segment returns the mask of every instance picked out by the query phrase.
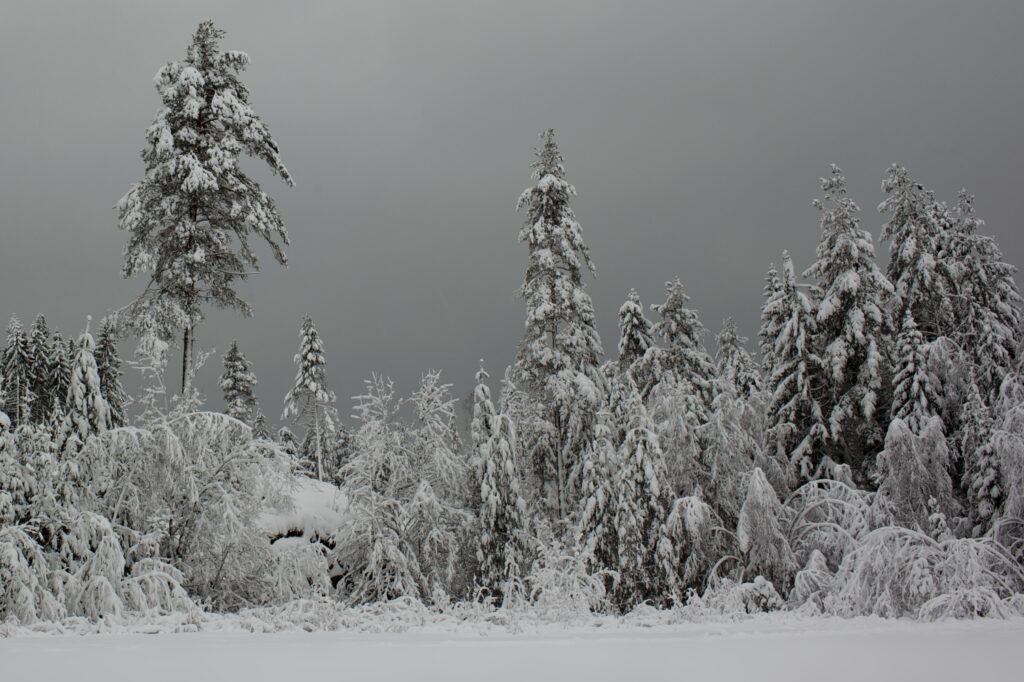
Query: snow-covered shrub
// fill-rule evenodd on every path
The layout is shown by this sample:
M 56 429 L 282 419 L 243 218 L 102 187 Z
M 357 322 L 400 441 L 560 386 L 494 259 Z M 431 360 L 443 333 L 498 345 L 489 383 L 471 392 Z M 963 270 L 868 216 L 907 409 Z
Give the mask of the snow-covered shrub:
M 617 572 L 604 570 L 591 573 L 586 556 L 577 550 L 544 533 L 546 537 L 540 541 L 540 549 L 525 581 L 523 595 L 528 601 L 528 607 L 516 598 L 516 592 L 511 584 L 505 590 L 512 598 L 508 600 L 511 608 L 529 608 L 532 614 L 551 622 L 569 622 L 586 619 L 594 612 L 606 612 L 612 609 L 607 588 L 609 584 L 614 586 L 618 578 Z
M 356 452 L 342 470 L 352 521 L 335 535 L 335 559 L 342 573 L 342 585 L 350 602 L 361 603 L 405 597 L 428 599 L 436 586 L 451 591 L 457 568 L 456 561 L 466 534 L 469 516 L 453 499 L 452 491 L 461 490 L 459 481 L 464 467 L 455 460 L 460 457 L 454 438 L 452 401 L 446 397 L 447 388 L 436 385 L 437 375 L 428 375 L 413 402 L 418 411 L 416 426 L 409 428 L 397 420 L 398 407 L 392 382 L 378 377 L 367 382 L 367 394 L 358 398 L 357 413 L 361 425 L 356 435 Z
M 952 484 L 948 471 L 948 451 L 940 417 L 932 417 L 924 422 L 917 436 L 902 419 L 894 418 L 890 424 L 885 441 L 885 448 L 877 457 L 878 474 L 881 480 L 878 493 L 874 499 L 877 525 L 882 525 L 890 519 L 905 526 L 927 529 L 931 512 L 928 502 L 933 498 L 938 501 L 943 512 L 951 512 L 954 508 Z
M 800 556 L 809 560 L 815 552 L 819 552 L 834 565 L 838 565 L 844 555 L 853 548 L 871 529 L 872 510 L 871 506 L 872 494 L 854 488 L 844 482 L 828 479 L 818 479 L 805 484 L 792 493 L 785 503 L 790 512 L 787 535 L 791 548 Z
M 760 469 L 754 469 L 749 478 L 746 496 L 739 514 L 736 534 L 740 551 L 745 565 L 744 575 L 751 576 L 762 575 L 782 591 L 787 590 L 798 565 L 785 532 L 787 511 L 780 503 L 775 492 Z
M 1024 572 L 1003 546 L 990 537 L 937 540 L 920 531 L 894 526 L 886 526 L 870 532 L 860 544 L 845 557 L 834 576 L 831 588 L 823 603 L 826 612 L 844 616 L 873 615 L 888 617 L 908 616 L 933 619 L 943 617 L 1003 616 L 1012 612 L 1011 598 L 1024 588 Z
M 700 621 L 715 617 L 729 616 L 734 618 L 750 614 L 783 609 L 784 601 L 772 584 L 762 576 L 757 576 L 750 582 L 742 582 L 729 579 L 715 580 L 702 595 L 691 593 L 687 602 L 681 609 L 683 615 L 689 620 Z
M 678 575 L 680 591 L 691 589 L 701 591 L 705 588 L 708 573 L 720 558 L 728 553 L 728 546 L 733 544 L 732 535 L 724 529 L 721 519 L 711 506 L 697 496 L 688 496 L 677 499 L 674 503 L 667 522 L 667 529 L 678 551 Z

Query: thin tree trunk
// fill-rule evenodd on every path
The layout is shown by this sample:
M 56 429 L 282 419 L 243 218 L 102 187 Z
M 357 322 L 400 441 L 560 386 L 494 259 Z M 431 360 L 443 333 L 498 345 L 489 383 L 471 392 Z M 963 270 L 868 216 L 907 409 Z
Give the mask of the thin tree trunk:
M 182 396 L 187 395 L 191 384 L 192 346 L 194 342 L 194 326 L 190 327 L 186 327 L 183 334 L 182 376 Z

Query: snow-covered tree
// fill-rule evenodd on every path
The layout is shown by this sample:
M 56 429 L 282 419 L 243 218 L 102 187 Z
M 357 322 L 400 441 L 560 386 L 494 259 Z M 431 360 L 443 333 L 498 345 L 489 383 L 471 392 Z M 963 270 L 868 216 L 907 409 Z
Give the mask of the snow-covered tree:
M 294 386 L 287 392 L 282 420 L 292 419 L 306 428 L 311 447 L 303 456 L 311 458 L 316 477 L 324 481 L 324 445 L 334 431 L 334 411 L 335 395 L 327 386 L 325 357 L 323 344 L 310 316 L 305 315 L 301 330 L 299 351 L 293 358 L 298 368 Z
M 940 401 L 936 379 L 930 371 L 928 360 L 928 347 L 915 323 L 911 310 L 907 309 L 905 313 L 898 339 L 897 362 L 895 369 L 893 401 L 891 411 L 892 419 L 902 419 L 914 434 L 920 434 L 925 425 L 930 422 L 932 417 L 939 416 Z
M 233 340 L 229 349 L 223 359 L 224 371 L 220 379 L 220 384 L 227 407 L 226 414 L 247 423 L 251 420 L 256 409 L 256 399 L 253 393 L 257 380 L 249 362 L 239 349 L 237 342 Z
M 17 317 L 12 315 L 7 328 L 7 343 L 3 357 L 4 392 L 5 396 L 4 410 L 11 420 L 12 428 L 16 429 L 19 425 L 29 423 L 32 412 L 32 403 L 35 397 L 31 389 L 35 381 L 32 374 L 33 360 L 30 350 L 29 338 Z
M 615 521 L 617 506 L 617 490 L 616 479 L 619 468 L 618 454 L 612 439 L 611 416 L 608 411 L 602 411 L 599 415 L 594 444 L 586 450 L 581 463 L 580 502 L 579 520 L 576 527 L 577 543 L 586 558 L 589 572 L 593 574 L 602 571 L 614 571 L 618 570 L 617 529 Z
M 52 412 L 59 410 L 63 413 L 70 387 L 72 372 L 72 364 L 75 353 L 75 345 L 72 339 L 65 340 L 59 332 L 54 332 L 52 343 L 48 380 L 50 394 L 52 399 Z
M 522 578 L 526 559 L 523 539 L 527 518 L 526 504 L 520 492 L 520 476 L 516 460 L 514 423 L 506 414 L 496 414 L 486 382 L 487 375 L 482 366 L 477 375 L 474 410 L 474 449 L 479 468 L 479 534 L 477 544 L 477 559 L 479 563 L 477 584 L 500 603 L 506 585 L 509 580 Z
M 666 523 L 671 506 L 672 496 L 663 455 L 652 423 L 635 386 L 627 382 L 632 389 L 627 402 L 628 428 L 619 452 L 615 519 L 620 577 L 618 588 L 620 606 L 627 608 L 646 600 L 661 602 L 668 600 L 675 585 L 677 553 L 669 535 Z
M 758 333 L 758 346 L 763 376 L 768 379 L 772 376 L 774 368 L 774 344 L 781 322 L 772 315 L 777 313 L 779 308 L 775 303 L 781 295 L 782 285 L 775 266 L 772 262 L 765 276 L 765 285 L 763 290 L 764 302 L 761 307 L 760 326 Z
M 982 536 L 990 529 L 996 513 L 1001 507 L 1006 491 L 998 452 L 993 441 L 994 421 L 989 407 L 985 404 L 976 382 L 972 381 L 966 404 L 962 407 L 957 443 L 963 461 L 961 486 L 967 506 L 966 511 L 972 537 Z
M 942 512 L 949 516 L 954 504 L 952 484 L 948 471 L 948 451 L 940 418 L 933 417 L 923 423 L 919 436 L 915 434 L 904 420 L 895 417 L 890 423 L 883 451 L 879 453 L 877 467 L 880 484 L 875 503 L 883 520 L 890 519 L 902 525 L 927 531 L 930 526 L 931 498 L 937 501 Z
M 628 373 L 645 399 L 662 374 L 660 350 L 655 344 L 652 334 L 652 325 L 645 315 L 643 305 L 636 290 L 632 288 L 627 299 L 619 309 L 619 325 L 620 329 L 618 367 L 619 373 Z
M 100 380 L 101 391 L 110 409 L 111 424 L 114 428 L 126 425 L 125 408 L 128 401 L 128 397 L 121 382 L 122 375 L 121 362 L 117 347 L 118 335 L 115 325 L 110 318 L 106 318 L 102 321 L 96 344 L 95 357 Z
M 893 288 L 892 305 L 892 318 L 898 325 L 903 319 L 908 308 L 927 342 L 943 334 L 948 325 L 949 314 L 946 282 L 939 268 L 938 255 L 941 226 L 937 220 L 937 204 L 933 194 L 912 180 L 906 168 L 894 164 L 887 171 L 881 189 L 888 196 L 878 207 L 880 212 L 889 215 L 889 220 L 882 226 L 881 239 L 890 241 L 890 258 L 887 273 L 888 279 Z
M 768 382 L 768 389 L 771 394 L 768 411 L 767 445 L 776 452 L 776 457 L 788 459 L 802 478 L 809 479 L 818 476 L 828 429 L 819 400 L 823 368 L 822 363 L 813 346 L 813 337 L 816 327 L 815 313 L 811 301 L 798 287 L 789 253 L 784 253 L 780 295 L 767 304 L 764 314 L 769 323 L 765 331 L 775 338 L 773 350 L 774 370 Z
M 735 388 L 738 395 L 748 397 L 762 389 L 761 377 L 753 360 L 744 347 L 748 339 L 739 335 L 733 318 L 727 318 L 723 323 L 722 329 L 715 339 L 718 346 L 716 356 L 717 374 Z
M 952 333 L 953 340 L 963 349 L 970 353 L 983 397 L 991 403 L 995 402 L 1003 379 L 1012 370 L 1019 357 L 1018 346 L 1024 323 L 1021 308 L 1024 303 L 1015 279 L 1017 269 L 1004 261 L 998 245 L 993 238 L 977 231 L 985 224 L 975 213 L 973 196 L 962 189 L 950 219 L 953 227 L 943 232 L 940 256 L 944 271 L 952 281 L 952 308 L 956 324 Z
M 72 376 L 65 407 L 65 413 L 58 440 L 58 450 L 65 459 L 74 454 L 86 444 L 90 436 L 103 432 L 111 428 L 110 408 L 103 396 L 95 356 L 95 343 L 87 325 L 86 329 L 79 338 L 72 370 Z
M 829 449 L 832 459 L 861 469 L 865 458 L 881 444 L 883 433 L 880 423 L 884 418 L 884 408 L 879 412 L 885 370 L 886 334 L 890 324 L 884 307 L 894 288 L 875 264 L 874 248 L 870 234 L 860 228 L 859 207 L 847 196 L 846 181 L 839 168 L 833 164 L 830 176 L 821 180 L 823 197 L 813 203 L 820 212 L 821 236 L 814 264 L 803 274 L 814 281 L 813 296 L 817 302 L 816 325 L 812 342 L 824 366 L 825 392 L 821 402 L 829 424 Z
M 695 388 L 706 406 L 710 407 L 713 397 L 713 383 L 715 375 L 715 366 L 700 340 L 706 331 L 695 310 L 686 307 L 689 297 L 684 291 L 681 281 L 677 278 L 666 283 L 666 301 L 651 307 L 662 318 L 654 324 L 654 331 L 664 340 L 663 365 L 666 369 L 675 373 L 678 378 L 687 382 Z
M 151 280 L 140 298 L 126 310 L 132 320 L 150 319 L 164 336 L 183 329 L 183 393 L 189 380 L 196 325 L 201 321 L 203 304 L 234 308 L 248 314 L 251 309 L 235 290 L 235 281 L 246 278 L 259 264 L 249 242 L 255 235 L 265 240 L 280 264 L 287 260 L 281 246 L 288 244 L 288 235 L 273 199 L 243 169 L 240 161 L 245 155 L 263 161 L 289 185 L 293 183 L 268 128 L 249 105 L 249 89 L 239 78 L 250 59 L 244 52 L 219 50 L 219 42 L 225 33 L 208 20 L 198 26 L 184 60 L 168 63 L 157 72 L 155 83 L 162 105 L 146 134 L 146 146 L 142 153 L 146 175 L 118 202 L 119 226 L 129 233 L 123 270 L 125 278 L 148 271 Z
M 578 463 L 583 450 L 592 439 L 593 424 L 599 404 L 599 390 L 596 383 L 598 362 L 603 352 L 596 328 L 592 302 L 583 282 L 583 267 L 595 272 L 580 226 L 569 203 L 576 190 L 566 179 L 562 155 L 555 142 L 552 129 L 541 134 L 542 143 L 533 166 L 534 185 L 526 189 L 519 198 L 517 210 L 525 210 L 526 220 L 518 239 L 529 247 L 529 261 L 520 293 L 527 306 L 526 331 L 518 350 L 516 364 L 517 383 L 545 406 L 542 429 L 544 435 L 526 434 L 537 459 L 542 488 L 547 489 L 548 507 L 562 520 L 570 511 L 570 475 Z
M 51 334 L 44 316 L 40 312 L 35 319 L 28 337 L 28 353 L 31 358 L 31 368 L 29 374 L 31 384 L 29 389 L 34 397 L 31 406 L 31 421 L 37 424 L 47 424 L 54 404 L 54 397 L 51 391 L 49 368 L 53 351 L 51 343 Z
M 795 555 L 789 544 L 785 530 L 785 509 L 779 501 L 776 493 L 761 470 L 756 467 L 749 476 L 745 497 L 738 518 L 736 535 L 745 564 L 745 579 L 760 575 L 771 581 L 778 592 L 783 595 L 789 588 L 792 579 L 799 568 Z
M 253 438 L 255 439 L 272 440 L 271 434 L 267 422 L 266 418 L 262 411 L 257 408 L 253 422 Z

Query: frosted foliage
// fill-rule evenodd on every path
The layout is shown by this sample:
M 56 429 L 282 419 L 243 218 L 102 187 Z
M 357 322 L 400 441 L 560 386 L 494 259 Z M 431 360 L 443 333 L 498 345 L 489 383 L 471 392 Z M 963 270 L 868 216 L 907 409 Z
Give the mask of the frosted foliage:
M 618 570 L 617 532 L 615 518 L 618 501 L 618 488 L 616 484 L 616 475 L 620 467 L 617 450 L 613 442 L 613 430 L 610 424 L 612 417 L 608 411 L 602 411 L 599 417 L 593 446 L 586 450 L 581 463 L 580 502 L 579 518 L 576 529 L 577 544 L 581 549 L 592 572 L 603 570 Z
M 454 430 L 438 431 L 438 426 L 452 426 L 452 400 L 426 402 L 413 398 L 420 410 L 416 427 L 409 429 L 396 420 L 399 405 L 391 381 L 377 377 L 367 382 L 367 393 L 357 399 L 357 415 L 360 425 L 355 437 L 355 453 L 341 471 L 350 505 L 351 523 L 336 534 L 334 560 L 339 565 L 349 602 L 362 603 L 403 597 L 428 600 L 451 592 L 456 575 L 460 544 L 465 538 L 469 516 L 448 493 L 459 467 L 456 442 L 444 442 L 445 437 L 454 437 Z M 420 395 L 436 392 L 429 385 L 421 388 Z M 425 383 L 438 381 L 428 375 Z M 422 448 L 423 443 L 432 443 L 432 448 Z
M 760 310 L 760 327 L 758 333 L 758 346 L 761 363 L 761 369 L 765 377 L 770 378 L 774 370 L 774 348 L 775 340 L 778 330 L 781 326 L 779 315 L 780 311 L 777 302 L 782 292 L 782 283 L 779 277 L 776 267 L 772 264 L 766 274 L 763 292 L 764 302 Z
M 100 382 L 101 392 L 109 407 L 111 426 L 116 427 L 124 426 L 126 422 L 126 416 L 125 412 L 129 399 L 121 382 L 121 360 L 117 349 L 118 336 L 115 324 L 109 317 L 102 322 L 96 345 L 95 356 Z
M 725 534 L 722 521 L 713 508 L 698 496 L 685 496 L 677 499 L 674 503 L 667 522 L 668 531 L 678 550 L 680 562 L 678 566 L 678 572 L 681 588 L 701 591 L 705 586 L 707 575 L 716 563 L 726 552 Z
M 249 90 L 239 77 L 250 61 L 246 53 L 218 49 L 223 33 L 207 20 L 197 28 L 184 60 L 171 62 L 160 69 L 154 80 L 162 105 L 147 131 L 144 151 L 145 175 L 118 203 L 119 226 L 130 235 L 124 251 L 124 276 L 151 271 L 153 281 L 130 312 L 153 321 L 163 335 L 175 328 L 194 326 L 200 319 L 200 301 L 249 312 L 249 306 L 238 296 L 233 283 L 258 265 L 250 241 L 255 235 L 267 242 L 278 262 L 286 262 L 282 246 L 288 243 L 288 236 L 273 199 L 243 171 L 240 161 L 245 155 L 263 161 L 290 186 L 292 181 L 269 130 L 249 105 Z
M 817 304 L 814 344 L 820 354 L 828 389 L 827 409 L 830 434 L 833 441 L 846 442 L 848 448 L 859 441 L 869 446 L 880 442 L 882 435 L 875 422 L 884 368 L 885 330 L 889 323 L 883 304 L 893 292 L 893 287 L 875 264 L 875 255 L 870 233 L 860 228 L 859 208 L 847 195 L 846 182 L 839 168 L 833 165 L 830 176 L 822 179 L 823 198 L 814 202 L 821 215 L 821 238 L 816 251 L 816 261 L 804 274 L 815 282 L 813 291 Z

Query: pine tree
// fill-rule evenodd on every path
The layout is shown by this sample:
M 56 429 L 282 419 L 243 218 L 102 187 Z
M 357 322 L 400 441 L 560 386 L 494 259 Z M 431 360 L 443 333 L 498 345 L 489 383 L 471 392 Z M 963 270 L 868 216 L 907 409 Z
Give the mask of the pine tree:
M 782 285 L 779 296 L 766 305 L 765 316 L 770 322 L 766 331 L 775 337 L 773 352 L 775 368 L 768 385 L 771 396 L 768 411 L 768 427 L 766 439 L 769 448 L 775 450 L 777 457 L 787 459 L 805 480 L 817 476 L 828 431 L 819 401 L 822 368 L 822 362 L 815 352 L 812 341 L 816 326 L 813 306 L 808 298 L 798 287 L 789 254 L 784 251 Z
M 526 504 L 520 492 L 520 478 L 515 456 L 515 432 L 513 422 L 507 415 L 495 413 L 486 381 L 488 376 L 482 366 L 477 375 L 477 387 L 474 394 L 474 452 L 479 470 L 479 516 L 480 532 L 477 545 L 477 558 L 480 565 L 477 580 L 479 586 L 485 588 L 500 604 L 505 586 L 509 580 L 520 578 L 525 561 L 525 551 L 522 538 L 526 525 Z
M 65 457 L 72 455 L 86 443 L 89 437 L 107 430 L 111 428 L 111 418 L 109 406 L 103 396 L 95 356 L 95 343 L 87 325 L 86 329 L 79 338 L 74 362 L 72 368 L 72 376 L 63 420 L 57 444 L 58 451 Z
M 34 380 L 32 375 L 33 359 L 31 354 L 28 336 L 16 316 L 12 316 L 7 329 L 7 344 L 3 357 L 3 368 L 5 395 L 4 410 L 10 419 L 12 429 L 30 422 L 32 411 L 32 403 L 35 397 L 31 390 Z
M 256 400 L 253 391 L 257 381 L 250 364 L 238 347 L 237 341 L 233 341 L 223 360 L 224 372 L 220 379 L 220 384 L 227 407 L 227 414 L 246 423 L 250 422 L 256 410 Z
M 529 262 L 520 292 L 527 306 L 526 331 L 518 350 L 516 364 L 517 383 L 544 406 L 542 436 L 527 433 L 527 440 L 532 443 L 543 488 L 551 488 L 547 502 L 559 519 L 565 519 L 569 510 L 569 477 L 579 460 L 583 450 L 592 439 L 593 424 L 600 401 L 597 370 L 602 347 L 595 325 L 593 305 L 583 283 L 582 267 L 595 271 L 578 222 L 570 205 L 576 189 L 566 181 L 562 155 L 555 142 L 552 129 L 541 134 L 542 143 L 533 166 L 534 185 L 522 192 L 516 210 L 526 210 L 526 220 L 518 239 L 529 247 Z
M 263 161 L 290 186 L 294 184 L 268 128 L 249 106 L 249 90 L 239 77 L 249 62 L 248 54 L 236 51 L 221 52 L 218 45 L 224 33 L 207 20 L 198 26 L 184 60 L 171 62 L 161 68 L 154 80 L 163 105 L 146 134 L 147 143 L 142 155 L 146 169 L 145 176 L 118 202 L 119 226 L 129 233 L 123 270 L 124 277 L 151 271 L 151 284 L 128 311 L 130 318 L 151 320 L 164 335 L 183 329 L 183 392 L 187 392 L 196 325 L 202 320 L 202 303 L 238 309 L 247 314 L 251 311 L 235 290 L 235 281 L 246 277 L 258 264 L 249 239 L 255 235 L 264 238 L 279 263 L 287 261 L 281 246 L 288 244 L 288 235 L 273 199 L 243 171 L 240 159 L 244 155 Z
M 986 406 L 976 382 L 971 381 L 967 402 L 962 409 L 958 444 L 964 460 L 961 485 L 967 505 L 967 513 L 972 535 L 978 537 L 988 532 L 1004 498 L 1005 485 L 998 452 L 992 439 L 994 424 L 990 409 Z
M 101 391 L 110 409 L 111 426 L 115 428 L 126 425 L 125 407 L 129 400 L 121 381 L 123 374 L 121 370 L 121 360 L 117 348 L 118 336 L 117 331 L 112 319 L 106 318 L 102 321 L 96 344 L 95 357 L 100 380 Z
M 323 344 L 310 316 L 306 315 L 303 321 L 300 338 L 300 348 L 294 359 L 298 369 L 294 385 L 286 395 L 282 420 L 292 419 L 306 428 L 308 449 L 301 453 L 304 458 L 310 458 L 318 480 L 324 480 L 324 448 L 334 430 L 333 406 L 336 399 L 334 393 L 328 389 L 326 375 L 326 363 Z
M 949 325 L 948 298 L 944 278 L 939 268 L 938 257 L 940 226 L 937 216 L 939 207 L 932 193 L 913 181 L 905 168 L 894 164 L 887 171 L 881 187 L 887 198 L 878 206 L 879 212 L 889 214 L 889 219 L 883 226 L 881 238 L 890 241 L 890 259 L 886 275 L 894 290 L 892 300 L 892 320 L 901 322 L 908 308 L 927 342 L 944 334 Z
M 272 437 L 264 414 L 257 408 L 255 418 L 253 422 L 253 439 L 272 440 Z
M 72 373 L 72 363 L 75 353 L 75 343 L 70 339 L 65 340 L 58 332 L 54 332 L 49 367 L 49 389 L 52 401 L 52 407 L 51 412 L 57 411 L 58 407 L 62 413 L 65 408 L 70 388 Z
M 769 311 L 779 309 L 775 302 L 781 297 L 782 285 L 773 262 L 765 275 L 764 302 L 761 308 L 761 324 L 758 334 L 758 345 L 763 376 L 770 379 L 774 369 L 774 359 L 773 355 L 776 336 L 781 324 L 779 320 L 773 319 Z
M 945 232 L 940 257 L 955 294 L 952 305 L 957 324 L 952 334 L 953 340 L 973 358 L 978 383 L 984 398 L 991 404 L 996 400 L 1002 381 L 1013 369 L 1019 357 L 1018 344 L 1024 324 L 1021 308 L 1024 303 L 1015 279 L 1017 269 L 1004 261 L 998 245 L 993 238 L 977 232 L 985 224 L 975 213 L 973 196 L 962 189 L 951 218 L 953 227 Z
M 686 307 L 689 297 L 684 291 L 680 281 L 677 277 L 674 281 L 666 282 L 666 301 L 651 307 L 662 317 L 654 326 L 654 330 L 664 341 L 663 365 L 666 369 L 675 373 L 678 378 L 687 382 L 697 390 L 708 410 L 713 400 L 714 364 L 703 346 L 701 339 L 705 331 L 696 311 Z
M 666 524 L 672 500 L 666 467 L 654 428 L 636 388 L 632 386 L 627 405 L 627 430 L 619 454 L 615 519 L 620 573 L 619 598 L 621 607 L 628 608 L 647 599 L 662 602 L 670 598 L 674 584 L 677 554 L 669 536 Z
M 581 481 L 580 486 L 581 498 L 579 518 L 576 529 L 577 545 L 581 548 L 588 563 L 588 570 L 592 574 L 602 571 L 618 571 L 617 530 L 615 519 L 617 504 L 616 476 L 620 467 L 617 452 L 612 440 L 611 414 L 605 410 L 599 414 L 593 445 L 586 450 L 581 465 Z
M 53 396 L 51 392 L 49 369 L 53 349 L 51 345 L 50 332 L 44 316 L 40 312 L 33 323 L 28 340 L 28 354 L 31 359 L 29 376 L 31 383 L 29 389 L 34 397 L 31 407 L 31 419 L 33 423 L 44 424 L 48 422 L 53 406 Z
M 820 212 L 821 238 L 816 252 L 817 260 L 804 274 L 815 281 L 813 293 L 817 303 L 816 328 L 812 342 L 825 368 L 826 395 L 822 401 L 829 425 L 830 440 L 829 449 L 834 460 L 861 468 L 866 456 L 881 444 L 883 436 L 878 409 L 883 387 L 884 358 L 887 345 L 886 334 L 890 324 L 884 309 L 886 299 L 893 293 L 893 287 L 875 264 L 872 240 L 868 232 L 860 228 L 859 207 L 847 196 L 846 181 L 838 167 L 833 164 L 830 176 L 821 180 L 824 197 L 813 203 Z
M 919 435 L 922 429 L 934 416 L 938 416 L 940 400 L 937 389 L 937 383 L 928 366 L 928 347 L 916 325 L 911 311 L 906 309 L 898 341 L 898 361 L 894 383 L 894 392 L 891 413 L 892 419 L 902 419 L 912 432 Z
M 716 355 L 717 375 L 728 382 L 740 396 L 749 397 L 762 389 L 761 377 L 752 358 L 744 347 L 748 339 L 739 335 L 735 323 L 732 318 L 727 318 L 723 323 L 722 329 L 716 338 L 718 349 Z
M 652 325 L 645 315 L 642 303 L 635 289 L 631 289 L 626 302 L 620 307 L 619 314 L 620 337 L 618 347 L 619 354 L 617 370 L 621 373 L 628 373 L 636 384 L 642 396 L 646 398 L 661 375 L 660 349 L 656 346 L 652 334 Z

